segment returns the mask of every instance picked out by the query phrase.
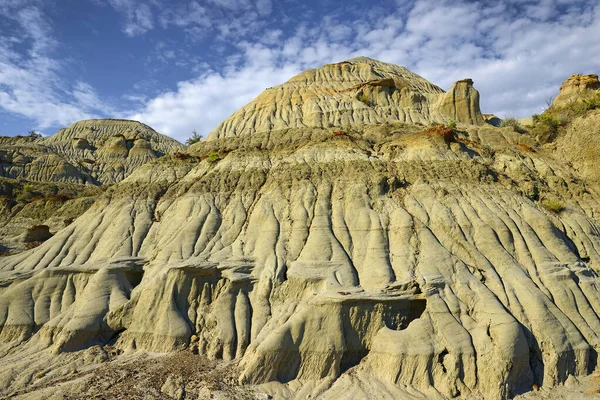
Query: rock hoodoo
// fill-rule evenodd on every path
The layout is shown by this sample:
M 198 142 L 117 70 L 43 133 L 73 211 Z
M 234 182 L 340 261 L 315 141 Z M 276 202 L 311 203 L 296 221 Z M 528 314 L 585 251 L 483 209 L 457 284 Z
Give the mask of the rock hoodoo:
M 214 130 L 209 139 L 189 147 L 187 153 L 144 164 L 100 196 L 87 211 L 36 248 L 0 259 L 0 378 L 2 394 L 40 391 L 75 368 L 94 368 L 105 353 L 167 352 L 184 349 L 212 359 L 234 360 L 236 381 L 277 398 L 382 398 L 438 399 L 459 398 L 508 399 L 537 387 L 551 387 L 594 371 L 600 346 L 600 221 L 600 188 L 555 154 L 538 145 L 530 135 L 481 123 L 477 94 L 469 80 L 458 82 L 448 93 L 401 67 L 361 58 L 310 70 L 260 95 Z M 104 144 L 92 132 L 85 136 L 92 147 L 145 152 L 153 140 L 112 131 Z M 158 389 L 188 393 L 189 383 L 165 376 Z M 91 398 L 84 375 L 70 383 L 61 380 L 61 391 L 75 388 Z M 413 124 L 452 119 L 464 121 L 459 129 Z M 73 137 L 85 137 L 79 128 L 59 141 L 72 150 Z
M 465 79 L 455 83 L 442 98 L 439 107 L 439 112 L 443 115 L 448 116 L 458 122 L 469 124 L 480 124 L 485 121 L 480 111 L 479 102 L 479 95 L 478 91 L 474 89 L 472 79 Z

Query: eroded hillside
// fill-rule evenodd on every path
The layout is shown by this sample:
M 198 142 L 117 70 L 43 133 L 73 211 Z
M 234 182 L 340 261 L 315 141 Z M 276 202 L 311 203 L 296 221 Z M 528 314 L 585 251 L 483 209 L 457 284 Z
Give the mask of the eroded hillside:
M 0 259 L 2 283 L 0 290 L 0 381 L 7 383 L 2 393 L 34 394 L 76 369 L 92 369 L 112 351 L 133 355 L 186 349 L 234 365 L 236 384 L 280 398 L 376 398 L 470 398 L 503 399 L 590 373 L 596 368 L 600 329 L 599 230 L 600 193 L 597 183 L 553 149 L 557 143 L 541 146 L 531 134 L 485 125 L 458 124 L 457 128 L 388 122 L 378 123 L 217 134 L 181 153 L 144 164 L 121 182 L 108 189 L 83 215 L 35 249 Z M 591 109 L 576 117 L 565 129 L 600 119 L 600 111 Z M 207 390 L 181 381 L 187 398 L 203 398 Z

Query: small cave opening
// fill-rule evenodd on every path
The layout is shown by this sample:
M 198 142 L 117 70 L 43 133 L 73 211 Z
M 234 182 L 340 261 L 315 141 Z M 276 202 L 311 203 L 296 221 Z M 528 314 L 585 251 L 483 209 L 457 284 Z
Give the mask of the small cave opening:
M 351 368 L 359 364 L 363 358 L 370 352 L 366 349 L 361 350 L 351 351 L 345 351 L 340 362 L 340 374 L 342 374 Z
M 132 289 L 136 287 L 141 283 L 144 273 L 145 272 L 141 269 L 137 270 L 129 270 L 125 272 L 125 276 L 127 280 L 130 284 Z
M 112 334 L 108 339 L 104 341 L 106 346 L 114 346 L 123 332 L 125 332 L 125 330 L 124 328 L 120 328 L 122 329 L 115 330 Z
M 401 310 L 396 310 L 395 307 L 391 307 L 389 311 L 383 314 L 383 321 L 388 328 L 392 330 L 405 330 L 413 320 L 420 318 L 426 307 L 426 299 L 411 299 L 405 307 Z

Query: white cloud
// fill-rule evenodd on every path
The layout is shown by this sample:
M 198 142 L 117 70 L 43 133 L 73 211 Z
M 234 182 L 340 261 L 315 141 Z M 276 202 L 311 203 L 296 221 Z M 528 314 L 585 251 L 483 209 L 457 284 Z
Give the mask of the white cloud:
M 215 72 L 210 72 L 194 80 L 179 83 L 177 90 L 164 93 L 149 101 L 140 112 L 126 116 L 132 119 L 142 121 L 160 132 L 171 136 L 181 141 L 190 136 L 193 130 L 205 136 L 227 116 L 234 110 L 244 105 L 254 97 L 268 87 L 286 80 L 301 71 L 292 66 L 273 68 L 253 64 L 243 68 L 229 71 L 222 74 Z
M 206 135 L 224 119 L 268 87 L 280 84 L 302 70 L 362 55 L 402 65 L 446 89 L 456 80 L 471 77 L 481 93 L 482 111 L 526 117 L 541 110 L 550 96 L 557 93 L 561 82 L 573 73 L 600 73 L 600 40 L 600 5 L 591 0 L 502 0 L 490 5 L 483 2 L 438 0 L 399 1 L 397 9 L 372 6 L 361 9 L 359 3 L 350 3 L 339 9 L 320 14 L 303 4 L 282 16 L 281 4 L 266 0 L 182 0 L 174 4 L 163 0 L 91 0 L 109 4 L 122 14 L 121 29 L 129 36 L 141 35 L 153 29 L 182 29 L 194 40 L 210 40 L 212 55 L 222 55 L 217 64 L 209 65 L 203 54 L 185 54 L 185 48 L 173 41 L 158 42 L 149 53 L 145 67 L 149 70 L 158 64 L 186 68 L 198 77 L 177 83 L 176 89 L 156 91 L 168 82 L 141 81 L 132 92 L 120 93 L 121 98 L 138 108 L 133 112 L 108 106 L 94 88 L 84 82 L 71 82 L 63 74 L 64 63 L 52 53 L 59 45 L 54 38 L 51 26 L 42 11 L 43 0 L 0 0 L 0 18 L 9 19 L 21 27 L 21 34 L 0 34 L 0 108 L 36 120 L 39 127 L 70 123 L 78 119 L 102 115 L 131 116 L 181 140 L 189 136 L 194 129 Z M 15 50 L 27 46 L 27 52 Z
M 51 57 L 58 44 L 53 35 L 52 28 L 41 7 L 42 2 L 33 0 L 12 0 L 0 4 L 0 21 L 15 23 L 20 29 L 21 39 L 10 37 L 6 40 L 0 35 L 0 108 L 17 115 L 31 119 L 37 128 L 46 128 L 52 126 L 69 124 L 77 120 L 88 118 L 112 111 L 97 95 L 93 88 L 85 82 L 76 82 L 72 85 L 60 75 L 64 66 L 62 61 Z M 26 49 L 18 52 L 17 47 Z
M 271 14 L 272 10 L 272 5 L 271 0 L 257 0 L 256 3 L 256 8 L 258 12 L 261 17 L 265 17 Z
M 108 0 L 108 3 L 116 10 L 124 16 L 124 22 L 122 28 L 123 32 L 130 36 L 135 36 L 143 34 L 154 28 L 154 16 L 151 6 L 139 0 Z
M 600 6 L 587 7 L 586 17 L 581 15 L 582 7 L 560 8 L 546 0 L 523 2 L 508 0 L 488 8 L 483 3 L 418 0 L 409 11 L 405 7 L 380 18 L 338 22 L 337 16 L 325 16 L 316 24 L 301 24 L 290 37 L 279 33 L 270 41 L 271 31 L 256 43 L 245 41 L 238 44 L 240 54 L 229 59 L 229 68 L 223 73 L 212 72 L 179 84 L 177 90 L 164 93 L 151 100 L 133 116 L 183 141 L 194 129 L 206 135 L 223 120 L 266 88 L 283 82 L 301 70 L 359 55 L 365 55 L 405 66 L 429 80 L 447 89 L 456 80 L 472 77 L 482 96 L 482 111 L 505 115 L 528 116 L 544 109 L 548 98 L 557 93 L 561 82 L 573 73 L 591 73 L 600 71 L 600 59 L 592 55 L 600 54 Z M 232 7 L 244 7 L 245 1 L 227 0 L 218 3 Z M 534 14 L 530 18 L 524 9 Z

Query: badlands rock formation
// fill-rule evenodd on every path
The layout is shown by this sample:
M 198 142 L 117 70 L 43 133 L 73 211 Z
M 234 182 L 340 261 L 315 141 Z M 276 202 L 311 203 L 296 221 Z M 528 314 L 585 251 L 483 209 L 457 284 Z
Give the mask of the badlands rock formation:
M 473 87 L 473 81 L 469 79 L 456 82 L 447 93 L 437 86 L 402 67 L 362 57 L 305 71 L 281 85 L 269 88 L 247 105 L 243 107 L 222 123 L 208 136 L 208 140 L 298 127 L 328 127 L 389 122 L 423 123 L 455 121 L 470 124 L 482 124 L 483 120 L 479 107 L 479 93 Z
M 7 395 L 19 393 L 31 399 L 71 371 L 89 370 L 116 349 L 127 355 L 187 349 L 209 358 L 229 361 L 237 369 L 236 382 L 280 398 L 381 398 L 428 399 L 463 398 L 507 399 L 538 387 L 551 387 L 594 371 L 600 342 L 600 282 L 597 271 L 600 261 L 600 187 L 549 148 L 539 147 L 531 136 L 491 125 L 463 124 L 460 130 L 392 122 L 401 118 L 425 123 L 443 118 L 482 122 L 470 81 L 459 82 L 448 94 L 404 69 L 369 60 L 357 59 L 309 71 L 274 89 L 269 89 L 218 127 L 208 140 L 190 147 L 187 153 L 146 163 L 101 196 L 87 212 L 35 249 L 0 259 L 0 390 Z M 179 378 L 163 376 L 165 392 L 201 399 L 202 394 Z M 349 100 L 365 92 L 375 105 Z M 328 86 L 334 76 L 338 87 L 356 88 L 346 92 Z
M 137 121 L 106 119 L 79 121 L 49 137 L 37 139 L 25 138 L 1 138 L 0 143 L 0 176 L 15 179 L 25 179 L 30 181 L 105 184 L 112 184 L 120 181 L 132 173 L 134 169 L 150 161 L 169 153 L 183 150 L 185 146 L 170 137 L 159 134 L 151 128 Z

